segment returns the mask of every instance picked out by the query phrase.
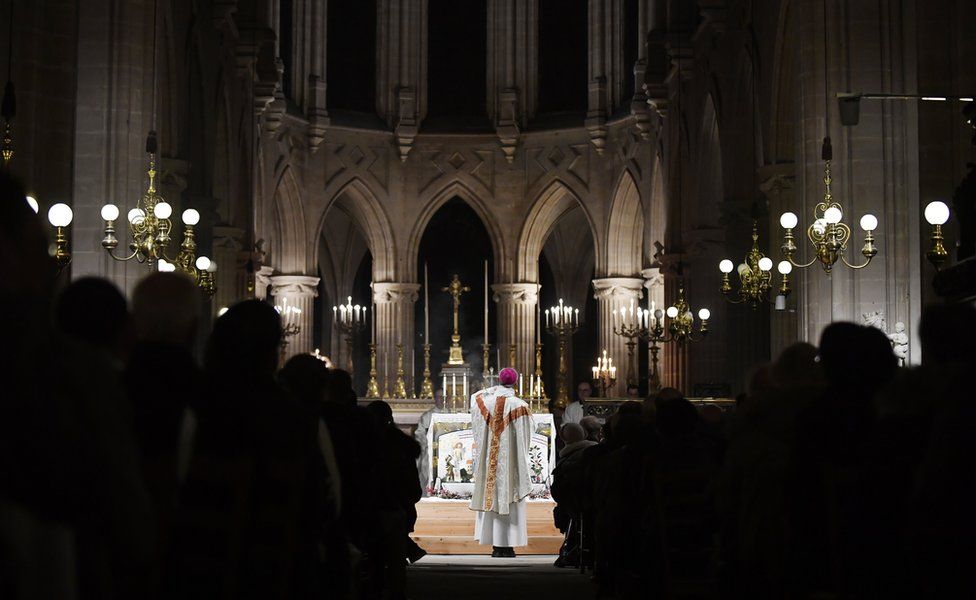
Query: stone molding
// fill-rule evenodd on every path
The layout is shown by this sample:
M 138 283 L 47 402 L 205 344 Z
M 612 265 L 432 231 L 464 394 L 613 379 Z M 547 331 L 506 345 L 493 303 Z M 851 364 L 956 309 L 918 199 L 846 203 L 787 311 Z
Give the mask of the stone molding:
M 317 285 L 321 279 L 318 277 L 299 275 L 278 275 L 269 277 L 272 288 L 271 292 L 273 296 L 299 296 L 318 297 Z
M 664 274 L 661 269 L 652 267 L 653 268 L 642 269 L 641 274 L 644 279 L 644 287 L 649 290 L 656 287 L 664 286 L 665 281 Z
M 603 300 L 607 299 L 620 300 L 640 299 L 644 280 L 639 278 L 612 277 L 610 278 L 594 279 L 592 282 L 594 290 L 594 298 L 598 300 Z
M 384 282 L 382 283 L 373 283 L 373 300 L 376 304 L 397 303 L 411 303 L 416 302 L 419 296 L 420 284 L 415 283 L 393 282 Z
M 503 304 L 509 303 L 518 304 L 535 305 L 538 301 L 538 297 L 541 286 L 535 283 L 504 283 L 500 284 L 492 284 L 493 299 L 496 303 Z

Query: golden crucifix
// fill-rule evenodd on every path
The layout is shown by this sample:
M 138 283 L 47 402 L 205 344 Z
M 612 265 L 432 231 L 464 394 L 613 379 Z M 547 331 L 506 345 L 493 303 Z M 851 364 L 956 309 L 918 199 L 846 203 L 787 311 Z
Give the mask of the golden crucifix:
M 462 293 L 471 291 L 470 287 L 463 286 L 459 279 L 458 275 L 454 274 L 449 286 L 442 288 L 442 292 L 447 292 L 453 297 L 453 333 L 451 337 L 452 343 L 450 348 L 448 365 L 464 365 L 462 350 L 460 345 L 459 322 L 459 308 Z

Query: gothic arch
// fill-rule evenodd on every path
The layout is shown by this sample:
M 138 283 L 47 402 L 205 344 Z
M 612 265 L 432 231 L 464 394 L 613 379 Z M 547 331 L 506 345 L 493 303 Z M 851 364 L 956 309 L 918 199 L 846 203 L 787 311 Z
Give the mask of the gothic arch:
M 279 272 L 286 274 L 305 274 L 308 266 L 305 218 L 301 200 L 301 192 L 290 167 L 285 167 L 278 179 L 272 202 L 273 237 L 271 241 L 272 253 L 272 261 Z
M 409 238 L 405 258 L 402 262 L 403 281 L 415 281 L 417 277 L 416 264 L 418 259 L 420 242 L 430 220 L 440 207 L 452 198 L 457 197 L 465 201 L 480 218 L 491 240 L 495 267 L 497 276 L 504 271 L 504 266 L 507 259 L 502 231 L 496 218 L 483 200 L 465 184 L 459 181 L 453 181 L 443 187 L 424 202 Z
M 538 261 L 544 245 L 556 223 L 568 212 L 575 209 L 583 210 L 594 244 L 594 252 L 598 262 L 596 270 L 600 270 L 599 238 L 591 216 L 577 195 L 561 181 L 556 179 L 540 193 L 532 204 L 520 234 L 518 243 L 517 270 L 516 275 L 519 281 L 530 282 L 538 282 Z
M 688 226 L 716 225 L 719 212 L 719 204 L 724 198 L 724 188 L 721 143 L 717 112 L 710 93 L 704 101 L 697 146 L 698 159 L 695 181 L 695 202 L 691 203 L 698 218 L 688 220 Z
M 606 275 L 610 277 L 633 277 L 638 275 L 642 267 L 642 251 L 644 218 L 640 193 L 633 176 L 629 170 L 624 169 L 619 179 L 610 205 L 606 241 L 607 256 L 606 261 Z
M 373 280 L 378 282 L 395 281 L 396 256 L 394 236 L 390 219 L 376 196 L 362 180 L 354 177 L 347 182 L 332 196 L 317 223 L 311 239 L 318 240 L 324 228 L 326 218 L 334 207 L 347 213 L 359 228 L 368 245 L 373 261 Z

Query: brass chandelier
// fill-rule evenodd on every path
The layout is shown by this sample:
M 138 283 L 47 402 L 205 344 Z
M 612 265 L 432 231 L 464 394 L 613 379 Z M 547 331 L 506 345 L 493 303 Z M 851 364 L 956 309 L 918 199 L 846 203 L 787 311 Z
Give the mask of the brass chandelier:
M 184 227 L 183 238 L 178 254 L 172 258 L 167 254 L 173 226 L 171 221 L 172 207 L 158 192 L 155 188 L 157 140 L 153 130 L 148 136 L 146 148 L 149 154 L 148 187 L 137 206 L 129 211 L 126 216 L 132 241 L 128 245 L 129 255 L 118 256 L 115 251 L 119 245 L 115 224 L 120 215 L 119 207 L 113 204 L 105 204 L 101 210 L 101 216 L 105 223 L 104 234 L 101 245 L 114 260 L 121 261 L 135 260 L 140 263 L 147 263 L 152 270 L 169 271 L 178 270 L 190 276 L 210 298 L 216 292 L 215 275 L 217 264 L 205 256 L 197 257 L 194 229 L 200 218 L 199 212 L 192 208 L 184 210 L 181 216 Z
M 744 261 L 736 268 L 731 260 L 725 259 L 720 262 L 719 268 L 722 273 L 721 291 L 727 300 L 732 303 L 750 302 L 755 309 L 760 302 L 768 301 L 768 292 L 773 286 L 773 278 L 772 271 L 773 261 L 759 250 L 758 235 L 758 221 L 753 218 L 752 235 L 752 247 L 745 257 Z M 790 292 L 788 275 L 792 270 L 792 264 L 784 260 L 779 263 L 778 270 L 783 277 L 777 295 L 786 297 Z M 738 292 L 734 294 L 729 275 L 734 269 L 737 271 L 740 281 Z
M 843 222 L 843 213 L 840 204 L 834 201 L 831 190 L 832 181 L 830 167 L 832 155 L 830 137 L 824 139 L 822 153 L 825 164 L 823 181 L 825 188 L 823 200 L 817 204 L 814 210 L 814 222 L 807 228 L 806 235 L 814 250 L 814 257 L 808 263 L 799 263 L 793 258 L 798 249 L 794 241 L 793 229 L 798 225 L 798 217 L 792 212 L 784 212 L 779 221 L 785 231 L 783 244 L 781 249 L 786 260 L 795 267 L 806 268 L 818 262 L 829 276 L 837 260 L 853 269 L 861 269 L 867 266 L 878 252 L 872 232 L 878 227 L 878 220 L 873 214 L 866 214 L 861 217 L 860 224 L 865 233 L 865 237 L 861 252 L 866 260 L 860 264 L 853 264 L 846 259 L 845 254 L 852 232 L 850 226 Z

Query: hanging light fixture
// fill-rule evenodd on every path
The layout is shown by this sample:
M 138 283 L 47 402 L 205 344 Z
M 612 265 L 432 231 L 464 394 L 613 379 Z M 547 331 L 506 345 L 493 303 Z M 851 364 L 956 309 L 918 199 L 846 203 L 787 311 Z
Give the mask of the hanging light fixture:
M 924 211 L 924 218 L 932 228 L 930 238 L 931 248 L 926 255 L 931 264 L 933 264 L 937 270 L 941 270 L 941 268 L 948 259 L 948 254 L 943 244 L 944 240 L 942 230 L 942 226 L 947 222 L 950 215 L 950 211 L 948 205 L 944 202 L 937 200 L 928 204 Z
M 128 245 L 129 254 L 121 256 L 114 253 L 119 244 L 116 234 L 116 223 L 121 213 L 119 207 L 110 203 L 101 207 L 101 217 L 105 224 L 101 245 L 112 258 L 118 261 L 134 260 L 148 265 L 150 269 L 161 271 L 179 271 L 189 275 L 208 296 L 212 297 L 216 291 L 215 278 L 217 263 L 206 256 L 196 256 L 196 247 L 194 227 L 199 223 L 200 213 L 192 208 L 184 210 L 181 217 L 184 226 L 182 243 L 175 259 L 169 256 L 168 249 L 171 239 L 173 207 L 158 192 L 156 188 L 158 142 L 155 129 L 147 135 L 146 150 L 149 156 L 148 175 L 148 188 L 137 205 L 126 213 L 126 219 L 132 241 Z M 156 70 L 156 5 L 154 1 L 153 66 L 153 89 L 152 118 L 155 125 L 156 116 L 155 92 Z
M 4 168 L 9 168 L 9 164 L 14 155 L 12 129 L 12 122 L 16 114 L 16 105 L 15 88 L 12 81 L 13 21 L 14 2 L 11 0 L 8 27 L 8 71 L 0 112 L 3 122 L 2 142 L 0 142 L 0 155 L 2 159 Z
M 805 268 L 818 262 L 828 276 L 838 260 L 852 269 L 861 269 L 867 266 L 878 252 L 873 235 L 878 225 L 878 218 L 871 214 L 864 214 L 860 220 L 861 229 L 865 232 L 864 243 L 860 252 L 866 261 L 855 265 L 848 261 L 845 255 L 852 232 L 851 227 L 843 222 L 844 215 L 841 205 L 833 199 L 831 187 L 832 180 L 831 173 L 832 147 L 829 135 L 830 129 L 829 95 L 827 75 L 827 17 L 825 0 L 824 5 L 824 72 L 825 134 L 821 150 L 821 157 L 824 162 L 824 199 L 814 207 L 813 222 L 807 229 L 806 235 L 814 251 L 814 257 L 807 263 L 797 263 L 794 257 L 798 249 L 794 240 L 793 230 L 799 223 L 797 215 L 792 212 L 785 212 L 781 215 L 780 223 L 784 230 L 784 239 L 781 249 L 785 259 L 794 267 Z

